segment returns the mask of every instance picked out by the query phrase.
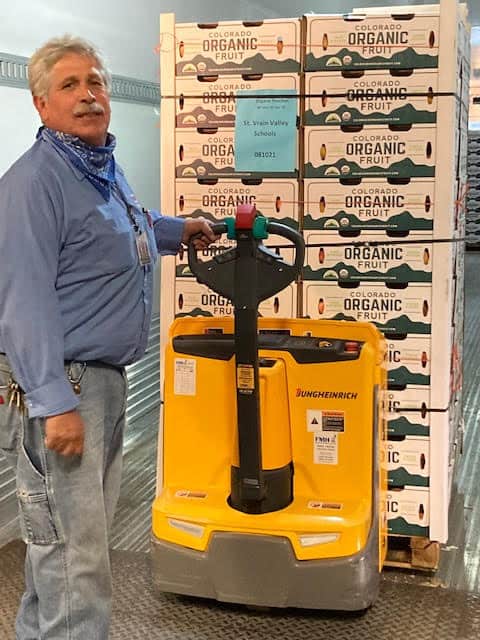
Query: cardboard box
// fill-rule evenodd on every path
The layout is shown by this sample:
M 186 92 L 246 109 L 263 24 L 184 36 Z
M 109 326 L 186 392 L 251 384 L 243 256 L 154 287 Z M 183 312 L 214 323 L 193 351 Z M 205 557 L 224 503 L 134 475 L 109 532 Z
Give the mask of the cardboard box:
M 192 77 L 188 76 L 176 78 L 176 128 L 206 128 L 210 127 L 223 128 L 235 128 L 237 105 L 237 92 L 266 90 L 275 91 L 294 91 L 298 97 L 300 80 L 299 76 L 295 74 L 277 74 L 269 76 L 261 75 L 245 79 L 241 76 L 222 76 Z
M 440 22 L 438 14 L 411 14 L 407 17 L 398 15 L 306 15 L 306 48 L 305 71 L 323 70 L 332 71 L 374 69 L 437 68 L 438 64 L 439 32 Z
M 387 464 L 388 466 L 388 486 L 391 488 L 395 487 L 414 486 L 428 487 L 430 483 L 430 443 L 429 438 L 425 438 L 413 436 L 406 436 L 401 438 L 389 439 L 385 444 Z
M 224 235 L 220 240 L 214 244 L 210 245 L 205 249 L 197 253 L 198 260 L 205 262 L 212 260 L 218 255 L 235 247 L 237 242 L 229 240 Z M 176 277 L 194 277 L 190 269 L 187 252 L 184 252 L 182 257 L 176 256 Z M 274 253 L 284 260 L 290 265 L 294 263 L 294 249 L 289 247 L 276 246 L 274 249 L 264 245 L 267 250 Z M 279 236 L 271 236 L 271 243 L 275 242 L 274 238 Z
M 326 72 L 306 74 L 306 100 L 304 124 L 310 126 L 326 126 L 385 125 L 436 124 L 437 112 L 442 100 L 437 96 L 438 78 L 437 70 L 415 70 L 397 75 L 387 72 L 367 70 L 352 75 Z
M 396 389 L 400 390 L 404 389 L 409 385 L 420 385 L 429 386 L 431 382 L 431 362 L 432 358 L 430 337 L 410 336 L 401 340 L 391 339 L 387 341 L 387 366 L 388 370 L 387 377 L 389 390 Z
M 401 239 L 388 239 L 382 232 L 372 233 L 363 233 L 355 239 L 343 238 L 336 233 L 306 233 L 306 244 L 316 246 L 307 248 L 306 265 L 303 270 L 303 279 L 308 280 L 328 280 L 342 282 L 383 282 L 388 284 L 411 283 L 430 283 L 432 279 L 432 251 L 443 251 L 441 246 L 432 247 L 429 236 L 409 235 L 405 241 L 411 242 L 403 244 Z
M 234 217 L 238 206 L 244 204 L 253 204 L 259 214 L 296 229 L 298 228 L 298 209 L 299 205 L 298 184 L 297 180 L 279 179 L 265 179 L 258 181 L 228 181 L 210 180 L 203 183 L 187 179 L 179 179 L 175 181 L 176 201 L 176 215 L 183 217 L 194 217 L 203 216 L 213 222 L 221 221 L 227 217 Z
M 210 290 L 207 286 L 200 284 L 191 278 L 175 278 L 175 317 L 194 316 L 209 316 L 234 317 L 234 311 L 231 301 Z M 292 318 L 296 316 L 296 284 L 291 284 L 275 296 L 260 303 L 259 312 L 262 317 L 279 317 Z
M 202 133 L 185 129 L 178 129 L 175 134 L 176 148 L 176 178 L 215 178 L 238 179 L 256 177 L 265 177 L 290 178 L 296 176 L 297 171 L 287 172 L 258 173 L 246 171 L 242 172 L 235 170 L 235 131 L 230 129 L 222 129 L 214 133 Z
M 352 288 L 343 288 L 336 283 L 326 282 L 319 283 L 303 282 L 303 293 L 304 315 L 313 319 L 321 318 L 343 320 L 360 320 L 374 323 L 387 337 L 394 335 L 431 335 L 431 314 L 432 287 L 427 285 L 413 284 L 401 289 L 388 288 L 383 283 L 371 283 Z
M 430 388 L 423 386 L 412 386 L 402 390 L 393 390 L 389 389 L 386 393 L 387 431 L 389 437 L 417 436 L 422 437 L 428 437 L 431 431 L 430 426 L 431 415 L 429 411 L 431 407 L 430 400 Z
M 243 74 L 269 74 L 291 72 L 296 73 L 300 71 L 300 63 L 302 52 L 300 44 L 300 19 L 271 19 L 257 22 L 225 22 L 209 24 L 184 23 L 175 25 L 175 38 L 163 33 L 163 40 L 170 40 L 176 51 L 176 75 L 182 75 Z
M 387 511 L 388 533 L 400 535 L 413 536 L 429 537 L 430 507 L 430 493 L 428 489 L 409 486 L 401 489 L 389 489 L 387 493 Z
M 407 131 L 393 131 L 386 127 L 365 127 L 360 131 L 344 131 L 330 127 L 307 128 L 305 132 L 305 177 L 310 178 L 431 178 L 435 176 L 435 166 L 437 150 L 437 132 L 434 126 L 415 126 Z
M 434 235 L 453 235 L 453 222 L 450 208 L 441 209 L 440 214 L 436 215 L 435 180 L 411 180 L 406 184 L 391 184 L 386 180 L 364 179 L 357 185 L 345 184 L 337 180 L 312 180 L 305 180 L 305 210 L 303 226 L 305 230 L 335 230 L 343 232 L 383 231 L 394 235 L 398 232 L 432 231 Z

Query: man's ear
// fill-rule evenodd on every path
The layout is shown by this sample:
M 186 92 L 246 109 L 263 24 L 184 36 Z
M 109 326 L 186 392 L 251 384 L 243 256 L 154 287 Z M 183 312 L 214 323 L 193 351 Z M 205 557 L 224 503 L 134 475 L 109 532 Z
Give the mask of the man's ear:
M 43 123 L 48 114 L 48 104 L 46 98 L 42 96 L 33 96 L 33 102 L 35 107 L 39 114 Z

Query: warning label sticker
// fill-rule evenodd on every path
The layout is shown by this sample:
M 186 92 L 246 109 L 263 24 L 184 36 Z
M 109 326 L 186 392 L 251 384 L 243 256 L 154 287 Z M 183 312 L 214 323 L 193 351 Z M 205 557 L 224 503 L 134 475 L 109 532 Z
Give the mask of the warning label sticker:
M 317 501 L 309 501 L 306 508 L 313 509 L 336 510 L 341 510 L 343 506 L 341 503 L 337 503 Z
M 175 358 L 174 369 L 174 395 L 185 395 L 192 396 L 196 395 L 196 361 L 193 359 L 179 358 Z
M 313 432 L 319 431 L 324 432 L 332 432 L 343 433 L 345 430 L 345 413 L 341 411 L 323 410 L 307 410 L 307 430 Z
M 314 464 L 321 464 L 338 465 L 338 434 L 328 434 L 317 432 L 313 434 L 314 442 Z
M 240 393 L 246 393 L 251 394 L 255 388 L 254 369 L 253 365 L 238 364 L 237 367 L 237 387 Z

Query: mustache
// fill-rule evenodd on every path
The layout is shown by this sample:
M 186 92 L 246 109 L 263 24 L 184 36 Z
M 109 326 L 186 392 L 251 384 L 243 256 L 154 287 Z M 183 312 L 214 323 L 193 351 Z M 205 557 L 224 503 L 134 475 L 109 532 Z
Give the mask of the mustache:
M 81 103 L 74 109 L 73 114 L 75 116 L 80 116 L 90 114 L 96 114 L 100 115 L 105 113 L 104 109 L 97 101 L 92 103 Z

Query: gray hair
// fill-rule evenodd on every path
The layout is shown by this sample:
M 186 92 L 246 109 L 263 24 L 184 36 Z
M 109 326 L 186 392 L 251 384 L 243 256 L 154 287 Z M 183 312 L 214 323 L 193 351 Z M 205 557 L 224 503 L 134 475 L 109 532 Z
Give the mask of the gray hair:
M 94 58 L 97 61 L 102 77 L 109 93 L 111 89 L 111 74 L 105 63 L 101 52 L 91 43 L 84 39 L 67 34 L 62 37 L 53 38 L 48 41 L 33 54 L 28 63 L 28 79 L 31 92 L 33 96 L 45 97 L 49 91 L 50 83 L 50 74 L 53 67 L 61 58 L 68 54 L 73 53 Z

